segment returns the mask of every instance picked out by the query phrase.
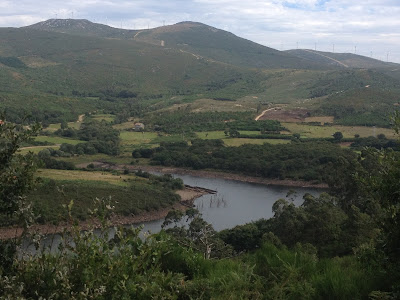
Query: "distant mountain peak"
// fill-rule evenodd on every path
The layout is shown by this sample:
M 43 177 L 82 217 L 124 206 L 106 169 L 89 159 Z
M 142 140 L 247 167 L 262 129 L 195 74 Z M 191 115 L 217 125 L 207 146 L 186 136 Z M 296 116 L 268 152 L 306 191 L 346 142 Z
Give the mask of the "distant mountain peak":
M 35 28 L 42 28 L 46 27 L 51 28 L 57 28 L 64 27 L 68 28 L 75 27 L 81 27 L 87 25 L 93 25 L 95 24 L 86 19 L 48 19 L 48 20 L 37 23 L 30 26 L 28 27 Z
M 92 22 L 86 19 L 50 19 L 25 27 L 27 28 L 45 31 L 49 31 L 65 33 L 83 35 L 87 35 L 105 37 L 110 37 L 129 38 L 134 30 L 119 29 L 106 25 Z
M 186 25 L 201 26 L 209 26 L 207 25 L 199 22 L 189 21 L 181 21 L 183 22 L 179 22 L 174 25 Z

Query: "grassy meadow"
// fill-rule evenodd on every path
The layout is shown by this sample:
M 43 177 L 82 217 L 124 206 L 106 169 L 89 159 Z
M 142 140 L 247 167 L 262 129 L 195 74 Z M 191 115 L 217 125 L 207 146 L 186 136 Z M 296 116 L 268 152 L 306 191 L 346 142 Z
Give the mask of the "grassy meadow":
M 131 180 L 133 176 L 127 175 L 122 175 L 118 173 L 113 174 L 109 172 L 91 171 L 91 172 L 86 171 L 74 170 L 65 170 L 43 169 L 39 169 L 37 172 L 37 177 L 52 179 L 57 180 L 82 181 L 88 181 L 105 182 L 116 185 L 121 186 L 128 186 L 127 180 Z M 136 181 L 141 178 L 134 176 Z
M 282 125 L 289 130 L 291 134 L 296 133 L 300 134 L 303 138 L 319 138 L 330 137 L 336 132 L 342 132 L 344 138 L 354 138 L 354 134 L 358 134 L 362 137 L 376 136 L 379 134 L 384 134 L 388 138 L 395 138 L 396 136 L 395 132 L 392 129 L 375 127 L 355 126 L 343 126 L 339 125 L 323 126 L 315 126 L 306 124 L 298 123 L 282 123 Z
M 65 143 L 75 145 L 83 142 L 82 140 L 66 138 L 57 136 L 36 136 L 34 140 L 38 142 L 47 142 L 55 144 L 60 144 Z

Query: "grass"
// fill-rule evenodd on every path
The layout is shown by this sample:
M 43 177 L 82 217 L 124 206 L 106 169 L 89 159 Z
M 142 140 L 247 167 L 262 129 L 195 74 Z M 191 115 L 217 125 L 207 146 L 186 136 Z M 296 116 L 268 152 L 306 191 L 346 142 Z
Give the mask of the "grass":
M 106 122 L 110 122 L 114 121 L 115 117 L 115 115 L 109 114 L 98 114 L 94 115 L 91 115 L 91 118 L 97 121 L 100 121 L 105 120 Z
M 108 182 L 108 183 L 120 186 L 127 186 L 126 180 L 139 177 L 128 175 L 114 175 L 110 173 L 106 172 L 99 172 L 95 171 L 87 172 L 89 171 L 67 170 L 40 169 L 37 171 L 37 176 L 51 179 L 56 180 L 70 180 L 91 181 L 95 181 Z
M 90 216 L 89 209 L 93 209 L 94 199 L 109 198 L 112 206 L 116 206 L 114 212 L 117 214 L 126 216 L 139 214 L 145 211 L 150 212 L 169 207 L 175 202 L 179 200 L 179 196 L 172 190 L 164 186 L 160 182 L 155 182 L 133 175 L 112 175 L 111 173 L 103 172 L 74 171 L 56 170 L 46 170 L 40 169 L 38 174 L 42 179 L 35 190 L 28 195 L 35 205 L 35 209 L 38 215 L 40 215 L 39 222 L 44 223 L 52 222 L 57 223 L 67 215 L 66 210 L 63 206 L 73 201 L 72 215 L 80 220 L 85 220 Z
M 80 122 L 68 122 L 68 127 L 73 128 L 77 130 L 81 129 L 80 128 L 81 124 Z
M 224 140 L 224 144 L 227 146 L 232 146 L 237 147 L 246 144 L 254 144 L 261 145 L 265 143 L 276 145 L 274 144 L 285 144 L 290 143 L 290 140 L 278 139 L 258 139 L 238 138 L 230 138 Z
M 204 132 L 197 132 L 196 135 L 198 138 L 203 139 L 226 139 L 227 137 L 223 131 L 208 131 Z
M 339 125 L 331 126 L 314 126 L 305 124 L 297 123 L 282 123 L 282 127 L 283 126 L 288 129 L 292 133 L 299 133 L 302 137 L 315 138 L 331 137 L 335 132 L 342 132 L 345 138 L 353 138 L 355 134 L 359 134 L 361 138 L 362 137 L 375 136 L 382 133 L 388 138 L 395 138 L 396 135 L 392 129 L 382 128 L 377 127 L 351 126 L 343 126 Z
M 244 144 L 255 144 L 260 145 L 265 143 L 274 144 L 285 144 L 290 142 L 290 140 L 278 139 L 260 139 L 238 138 L 233 138 L 227 137 L 223 131 L 211 131 L 207 132 L 200 132 L 196 133 L 196 136 L 201 139 L 221 139 L 223 140 L 225 145 L 228 146 L 233 146 L 235 147 L 240 146 Z M 250 134 L 248 135 L 255 134 L 253 135 L 259 134 L 259 132 L 251 131 L 240 131 L 240 133 L 245 134 Z
M 121 164 L 129 164 L 132 160 L 131 152 L 127 152 L 119 156 L 112 156 L 105 154 L 86 155 L 74 156 L 67 158 L 60 158 L 58 159 L 74 163 L 76 165 L 88 163 L 95 161 L 99 161 L 112 163 Z
M 36 154 L 38 153 L 42 150 L 49 148 L 57 149 L 60 147 L 57 145 L 50 145 L 46 146 L 33 146 L 20 148 L 20 153 L 23 154 L 23 155 L 28 153 L 29 152 L 35 153 Z
M 127 121 L 129 122 L 126 122 L 118 124 L 113 125 L 113 128 L 119 130 L 123 130 L 132 129 L 134 127 L 134 123 L 136 122 L 131 121 Z
M 52 133 L 61 128 L 61 123 L 53 123 L 55 124 L 50 124 L 47 128 L 43 129 L 43 131 L 50 132 Z M 81 125 L 81 123 L 77 121 L 73 122 L 68 122 L 68 127 L 73 128 L 77 130 L 79 130 Z
M 305 122 L 318 122 L 322 124 L 327 123 L 333 123 L 334 121 L 334 117 L 332 116 L 320 116 L 318 117 L 309 117 L 305 118 Z
M 42 130 L 49 132 L 54 132 L 59 129 L 61 128 L 61 123 L 57 123 L 53 124 L 51 124 L 46 128 Z
M 74 139 L 70 139 L 56 136 L 37 136 L 36 138 L 35 136 L 35 141 L 42 142 L 48 142 L 56 144 L 61 144 L 65 143 L 74 145 L 85 142 L 83 141 Z
M 157 133 L 153 132 L 140 132 L 122 131 L 120 134 L 121 141 L 122 145 L 131 145 L 148 144 L 153 142 L 153 140 L 157 138 Z

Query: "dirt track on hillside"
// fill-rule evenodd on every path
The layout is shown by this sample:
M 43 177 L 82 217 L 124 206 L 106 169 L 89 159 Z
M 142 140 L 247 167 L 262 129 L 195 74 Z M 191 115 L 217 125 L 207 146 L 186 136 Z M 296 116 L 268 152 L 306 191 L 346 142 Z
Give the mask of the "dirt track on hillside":
M 283 108 L 279 107 L 274 108 L 264 111 L 259 117 L 258 115 L 257 120 L 277 120 L 281 122 L 304 122 L 306 118 L 310 116 L 309 110 L 303 108 L 299 108 L 287 110 Z

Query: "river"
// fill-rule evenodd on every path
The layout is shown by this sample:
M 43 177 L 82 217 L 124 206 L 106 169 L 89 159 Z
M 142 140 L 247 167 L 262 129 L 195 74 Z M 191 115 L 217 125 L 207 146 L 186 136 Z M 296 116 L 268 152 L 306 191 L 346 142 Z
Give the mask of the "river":
M 303 201 L 303 194 L 309 193 L 317 197 L 324 189 L 278 186 L 244 182 L 239 181 L 215 178 L 208 178 L 189 175 L 173 174 L 175 178 L 181 178 L 185 184 L 192 186 L 198 186 L 217 191 L 217 194 L 201 196 L 194 201 L 194 205 L 202 214 L 204 220 L 211 224 L 218 231 L 238 225 L 243 224 L 263 218 L 271 218 L 273 215 L 272 210 L 272 206 L 276 200 L 283 198 L 287 199 L 296 205 L 300 205 Z M 164 219 L 144 223 L 143 232 L 149 232 L 154 233 L 159 232 Z M 52 245 L 53 250 L 56 249 L 60 239 L 57 235 L 50 235 L 44 241 L 44 246 Z M 290 190 L 297 191 L 289 197 L 286 197 Z M 32 247 L 27 248 L 34 252 Z
M 294 205 L 300 205 L 303 201 L 303 195 L 309 193 L 317 197 L 324 189 L 278 186 L 268 185 L 216 178 L 207 178 L 189 175 L 173 174 L 174 177 L 181 178 L 185 184 L 192 186 L 198 186 L 217 191 L 216 195 L 204 195 L 196 199 L 194 203 L 196 207 L 202 214 L 204 220 L 213 225 L 214 229 L 218 231 L 238 225 L 243 224 L 263 218 L 271 218 L 273 215 L 272 210 L 272 206 L 277 199 L 284 198 L 289 200 L 293 199 Z M 149 230 L 153 232 L 159 230 L 163 220 L 145 223 L 145 230 Z M 285 197 L 291 189 L 297 192 L 288 198 Z

